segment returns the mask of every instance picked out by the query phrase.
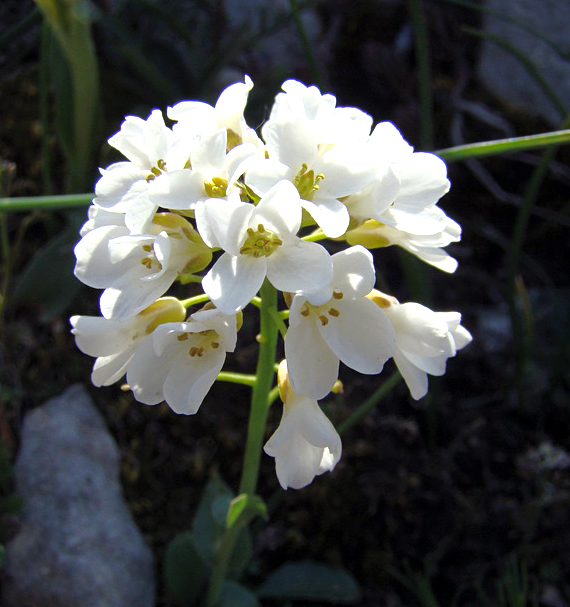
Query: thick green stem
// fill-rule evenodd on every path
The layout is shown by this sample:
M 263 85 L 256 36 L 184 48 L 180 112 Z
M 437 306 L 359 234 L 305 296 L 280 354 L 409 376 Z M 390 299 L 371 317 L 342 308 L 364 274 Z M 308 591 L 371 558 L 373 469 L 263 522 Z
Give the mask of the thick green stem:
M 256 489 L 262 445 L 264 437 L 267 417 L 269 409 L 268 404 L 268 396 L 272 387 L 275 370 L 274 368 L 278 335 L 278 330 L 273 318 L 277 310 L 277 290 L 266 280 L 261 289 L 262 306 L 260 310 L 260 348 L 256 372 L 257 382 L 253 390 L 252 401 L 249 420 L 247 441 L 239 493 L 254 494 Z
M 254 385 L 248 427 L 247 441 L 239 493 L 253 496 L 256 490 L 262 447 L 270 401 L 269 396 L 273 383 L 278 331 L 274 316 L 277 312 L 277 292 L 269 282 L 265 281 L 261 289 L 259 342 L 260 346 L 256 374 L 257 379 Z M 215 607 L 218 602 L 222 586 L 226 577 L 229 562 L 241 527 L 235 524 L 224 532 L 210 581 L 206 602 L 207 607 Z

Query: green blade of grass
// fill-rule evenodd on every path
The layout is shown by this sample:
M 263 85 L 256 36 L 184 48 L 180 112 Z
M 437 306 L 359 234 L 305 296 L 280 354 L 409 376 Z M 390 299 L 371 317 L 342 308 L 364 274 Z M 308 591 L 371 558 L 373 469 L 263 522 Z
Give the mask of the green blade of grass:
M 535 148 L 546 147 L 570 142 L 570 129 L 566 129 L 547 133 L 495 140 L 462 145 L 438 150 L 433 152 L 438 156 L 447 162 L 452 162 L 470 158 L 496 155 L 522 151 Z
M 23 197 L 7 198 L 0 198 L 0 212 L 30 211 L 33 210 L 49 210 L 68 209 L 76 207 L 84 207 L 91 203 L 94 196 L 91 192 L 83 194 L 74 194 L 54 196 Z

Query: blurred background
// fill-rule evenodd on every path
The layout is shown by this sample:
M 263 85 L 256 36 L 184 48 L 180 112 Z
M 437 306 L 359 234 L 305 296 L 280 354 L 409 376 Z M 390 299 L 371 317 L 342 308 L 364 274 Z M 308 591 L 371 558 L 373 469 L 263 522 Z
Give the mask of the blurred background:
M 405 301 L 419 301 L 439 311 L 459 310 L 475 341 L 450 362 L 445 377 L 430 379 L 430 395 L 416 403 L 401 384 L 361 421 L 343 434 L 343 458 L 333 473 L 318 477 L 309 488 L 280 495 L 268 525 L 257 534 L 247 579 L 253 586 L 285 561 L 311 558 L 349 570 L 362 586 L 362 606 L 570 606 L 570 381 L 569 230 L 570 222 L 570 147 L 565 146 L 449 163 L 451 190 L 439 205 L 464 228 L 462 242 L 447 249 L 460 261 L 455 276 L 446 275 L 394 249 L 376 251 L 379 287 Z M 250 126 L 261 126 L 283 81 L 291 77 L 336 95 L 339 106 L 357 106 L 378 121 L 392 120 L 415 149 L 434 151 L 456 145 L 567 128 L 570 103 L 570 7 L 565 0 L 408 0 L 128 0 L 45 2 L 4 0 L 0 5 L 0 198 L 91 193 L 98 171 L 119 158 L 106 142 L 129 113 L 146 119 L 151 110 L 189 99 L 214 103 L 223 88 L 248 74 L 255 83 L 245 115 Z M 55 210 L 0 211 L 2 251 L 0 317 L 0 430 L 3 474 L 0 497 L 10 494 L 10 465 L 16 452 L 24 413 L 78 381 L 88 386 L 93 359 L 78 352 L 69 331 L 69 315 L 98 313 L 98 293 L 73 279 L 73 249 L 90 197 L 82 203 Z M 176 416 L 166 405 L 146 408 L 116 386 L 89 390 L 120 447 L 123 486 L 131 511 L 160 564 L 168 541 L 189 524 L 206 481 L 218 471 L 232 488 L 238 485 L 248 409 L 248 389 L 216 385 L 195 417 Z M 367 377 L 342 369 L 343 391 L 321 404 L 336 426 L 382 383 L 384 377 Z M 249 314 L 228 368 L 251 373 L 255 365 L 257 318 Z M 18 509 L 0 499 L 0 542 L 10 539 Z M 264 456 L 259 493 L 267 498 L 278 490 L 272 459 Z M 175 605 L 159 578 L 159 607 Z M 280 406 L 271 412 L 271 431 L 279 421 Z

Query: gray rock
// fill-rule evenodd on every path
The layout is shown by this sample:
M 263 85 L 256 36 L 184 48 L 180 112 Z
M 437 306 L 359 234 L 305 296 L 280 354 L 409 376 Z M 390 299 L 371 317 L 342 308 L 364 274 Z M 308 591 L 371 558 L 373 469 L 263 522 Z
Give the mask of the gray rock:
M 15 467 L 16 487 L 24 501 L 19 532 L 7 547 L 7 560 L 3 590 L 3 605 L 10 607 L 150 607 L 155 604 L 153 557 L 137 529 L 125 504 L 118 478 L 119 470 L 119 455 L 115 442 L 109 434 L 102 418 L 82 386 L 77 385 L 70 388 L 62 395 L 31 411 L 24 420 L 20 452 Z
M 553 42 L 557 46 L 559 52 L 546 42 L 522 28 L 491 15 L 485 15 L 484 30 L 504 40 L 516 48 L 533 62 L 542 76 L 555 91 L 567 109 L 570 110 L 570 37 L 567 32 L 570 21 L 570 2 L 564 0 L 485 0 L 485 6 L 488 10 L 499 12 L 539 33 Z M 519 60 L 492 41 L 484 41 L 478 68 L 478 73 L 484 85 L 510 105 L 521 108 L 531 114 L 543 117 L 555 126 L 559 126 L 563 117 L 535 80 L 526 70 Z

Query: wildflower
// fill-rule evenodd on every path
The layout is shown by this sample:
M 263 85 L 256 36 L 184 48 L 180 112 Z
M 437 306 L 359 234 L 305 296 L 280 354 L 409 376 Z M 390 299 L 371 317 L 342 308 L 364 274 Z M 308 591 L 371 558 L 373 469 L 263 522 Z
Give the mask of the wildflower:
M 101 317 L 87 316 L 72 316 L 70 321 L 77 346 L 81 351 L 96 358 L 91 377 L 94 386 L 107 386 L 119 380 L 125 373 L 128 365 L 139 345 L 159 324 L 176 321 L 181 321 L 185 318 L 186 312 L 184 308 L 176 298 L 167 297 L 158 300 L 136 315 L 122 321 L 110 320 Z
M 283 412 L 281 421 L 277 429 L 264 446 L 264 451 L 270 456 L 275 458 L 276 472 L 279 482 L 283 489 L 291 488 L 300 489 L 311 483 L 315 476 L 334 469 L 341 457 L 342 447 L 340 438 L 333 425 L 320 408 L 316 400 L 296 393 L 292 389 L 287 379 L 287 368 L 284 360 L 279 367 L 279 384 L 281 397 L 283 401 Z
M 205 243 L 212 247 L 220 247 L 225 251 L 202 281 L 202 287 L 215 305 L 226 314 L 235 313 L 249 303 L 261 286 L 266 276 L 277 289 L 290 292 L 299 292 L 321 288 L 328 284 L 332 277 L 332 262 L 326 249 L 317 243 L 303 241 L 296 236 L 300 226 L 302 213 L 298 192 L 290 182 L 282 181 L 275 185 L 260 201 L 257 206 L 242 202 L 235 196 L 226 201 L 210 199 L 196 207 L 197 227 Z
M 132 235 L 126 226 L 110 225 L 98 227 L 87 232 L 74 249 L 76 257 L 75 276 L 91 287 L 105 289 L 100 300 L 101 312 L 106 319 L 123 320 L 141 311 L 165 293 L 179 275 L 198 271 L 208 265 L 211 259 L 211 252 L 189 222 L 180 216 L 169 213 L 157 214 L 145 235 Z
M 353 245 L 360 244 L 369 249 L 393 245 L 397 245 L 405 249 L 423 261 L 443 271 L 451 273 L 457 269 L 457 261 L 441 248 L 460 240 L 461 227 L 454 221 L 447 217 L 447 222 L 441 232 L 429 235 L 416 235 L 407 233 L 385 225 L 374 220 L 369 220 L 354 229 L 348 231 L 345 236 L 347 243 Z
M 166 127 L 160 110 L 153 110 L 146 121 L 138 117 L 128 116 L 122 124 L 120 131 L 108 140 L 109 144 L 121 152 L 129 160 L 112 164 L 106 169 L 101 170 L 101 177 L 95 187 L 96 197 L 94 201 L 97 205 L 111 212 L 125 214 L 125 224 L 133 234 L 140 234 L 146 231 L 159 205 L 151 199 L 153 189 L 160 188 L 163 181 L 168 180 L 171 172 L 184 169 L 189 157 L 190 146 L 186 141 L 176 138 L 172 130 Z
M 372 255 L 361 246 L 355 246 L 335 254 L 332 258 L 334 276 L 330 286 L 318 292 L 294 295 L 291 306 L 289 325 L 285 340 L 285 351 L 292 386 L 295 391 L 316 399 L 322 398 L 328 394 L 338 377 L 339 361 L 364 374 L 380 374 L 384 364 L 394 353 L 394 330 L 384 312 L 365 297 L 374 286 L 375 274 Z
M 148 338 L 141 343 L 128 365 L 127 372 L 127 381 L 136 399 L 145 404 L 154 405 L 164 401 L 177 413 L 189 415 L 196 413 L 223 366 L 227 352 L 233 352 L 236 344 L 237 328 L 235 315 L 227 316 L 214 309 L 204 309 L 193 314 L 188 322 L 172 322 L 159 325 Z
M 401 304 L 393 297 L 375 290 L 368 295 L 386 314 L 394 328 L 396 337 L 396 351 L 393 358 L 408 387 L 413 398 L 417 400 L 421 398 L 427 393 L 428 385 L 427 373 L 438 377 L 445 373 L 447 359 L 456 355 L 457 350 L 461 349 L 473 340 L 470 334 L 460 323 L 461 315 L 457 312 L 435 312 L 420 304 L 412 302 Z

